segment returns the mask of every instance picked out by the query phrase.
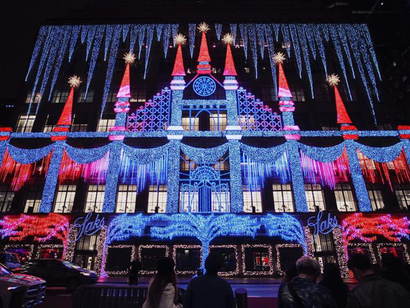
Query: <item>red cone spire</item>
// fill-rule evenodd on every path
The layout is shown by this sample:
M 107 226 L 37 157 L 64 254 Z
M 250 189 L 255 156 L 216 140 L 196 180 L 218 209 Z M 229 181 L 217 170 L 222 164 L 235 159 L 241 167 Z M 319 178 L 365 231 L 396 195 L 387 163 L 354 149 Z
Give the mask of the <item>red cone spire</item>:
M 131 97 L 130 88 L 130 63 L 126 63 L 126 67 L 124 72 L 120 88 L 117 94 L 117 98 L 129 98 Z
M 70 126 L 72 122 L 72 113 L 73 103 L 74 91 L 74 87 L 71 87 L 69 94 L 64 106 L 63 110 L 59 119 L 57 123 L 58 126 Z
M 340 124 L 352 124 L 352 122 L 346 110 L 345 106 L 338 90 L 337 86 L 336 85 L 334 86 L 335 94 L 336 105 L 337 115 L 337 123 Z
M 198 58 L 198 63 L 197 67 L 198 71 L 198 74 L 210 74 L 211 72 L 211 67 L 209 63 L 211 61 L 208 48 L 206 36 L 206 32 L 209 30 L 209 26 L 205 23 L 201 23 L 198 28 L 202 33 L 201 43 L 200 48 L 200 52 Z
M 181 44 L 179 43 L 178 45 L 177 52 L 176 56 L 173 70 L 171 76 L 186 76 L 184 68 L 184 64 L 183 61 Z
M 227 45 L 226 57 L 225 62 L 225 66 L 223 74 L 225 76 L 237 76 L 237 73 L 235 67 L 231 49 L 229 42 Z

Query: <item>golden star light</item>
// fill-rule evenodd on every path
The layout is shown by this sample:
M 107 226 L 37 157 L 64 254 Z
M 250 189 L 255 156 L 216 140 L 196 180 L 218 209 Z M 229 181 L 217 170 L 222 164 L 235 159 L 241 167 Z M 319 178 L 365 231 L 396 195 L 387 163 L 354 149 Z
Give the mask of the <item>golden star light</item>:
M 332 74 L 328 76 L 327 79 L 326 79 L 329 84 L 329 85 L 334 86 L 338 85 L 338 84 L 340 81 L 340 79 L 338 75 L 336 74 Z
M 276 54 L 275 52 L 273 59 L 275 62 L 275 63 L 279 64 L 284 62 L 286 58 L 285 59 L 285 55 L 281 52 L 277 52 Z
M 71 76 L 68 80 L 68 84 L 69 82 L 70 86 L 76 88 L 74 87 L 79 87 L 82 82 L 80 78 L 81 77 L 79 77 L 75 75 Z
M 185 44 L 186 41 L 186 37 L 184 35 L 180 34 L 176 35 L 174 38 L 174 42 L 177 44 Z
M 228 44 L 232 44 L 234 40 L 232 35 L 229 32 L 227 35 L 226 33 L 222 39 L 223 43 Z
M 134 53 L 131 52 L 127 52 L 129 53 L 124 54 L 123 60 L 124 59 L 126 63 L 132 64 L 136 59 L 136 57 Z
M 199 24 L 198 28 L 200 32 L 205 32 L 205 33 L 210 30 L 210 29 L 209 25 L 204 22 L 200 23 L 202 24 Z

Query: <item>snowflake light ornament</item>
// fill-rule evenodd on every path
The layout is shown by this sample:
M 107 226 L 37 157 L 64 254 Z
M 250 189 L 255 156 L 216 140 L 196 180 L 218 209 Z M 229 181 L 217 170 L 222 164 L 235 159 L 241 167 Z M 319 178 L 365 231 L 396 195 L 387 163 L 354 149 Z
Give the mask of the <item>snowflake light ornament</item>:
M 326 80 L 327 80 L 328 83 L 332 86 L 337 86 L 340 81 L 340 79 L 338 75 L 336 74 L 332 74 L 328 76 Z
M 126 63 L 133 64 L 136 59 L 136 57 L 134 53 L 130 52 L 126 53 L 125 52 L 123 59 L 124 59 Z
M 200 25 L 199 23 L 198 30 L 201 32 L 205 32 L 205 33 L 210 30 L 210 29 L 209 25 L 204 22 L 203 21 Z
M 228 33 L 227 35 L 226 33 L 222 39 L 223 43 L 228 44 L 232 44 L 234 40 L 232 34 Z
M 286 58 L 285 59 L 285 55 L 281 52 L 277 52 L 276 54 L 275 52 L 273 59 L 275 62 L 275 63 L 279 64 L 284 62 Z
M 177 44 L 185 44 L 186 41 L 186 37 L 184 35 L 180 34 L 176 35 L 174 38 L 174 42 Z
M 79 87 L 82 82 L 80 78 L 81 77 L 79 77 L 75 75 L 71 76 L 68 80 L 68 84 L 69 82 L 70 87 L 75 87 L 73 88 Z

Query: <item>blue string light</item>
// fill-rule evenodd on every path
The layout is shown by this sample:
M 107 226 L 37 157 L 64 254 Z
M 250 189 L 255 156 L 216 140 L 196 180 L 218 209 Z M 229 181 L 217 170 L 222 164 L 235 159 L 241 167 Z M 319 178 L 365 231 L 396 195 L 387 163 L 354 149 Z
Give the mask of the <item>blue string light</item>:
M 138 60 L 142 59 L 141 58 L 142 48 L 143 43 L 145 39 L 146 33 L 147 25 L 144 24 L 139 26 L 138 41 L 138 49 L 139 47 L 138 56 Z
M 139 31 L 139 25 L 135 25 L 135 24 L 131 26 L 130 33 L 130 46 L 129 51 L 133 53 L 134 53 L 134 50 L 137 38 Z
M 81 34 L 80 39 L 82 44 L 84 44 L 85 40 L 86 40 L 88 32 L 91 26 L 89 25 L 83 25 L 81 28 Z
M 164 26 L 164 24 L 156 24 L 155 26 L 156 30 L 157 39 L 158 43 L 161 39 Z
M 287 53 L 287 54 L 290 59 L 291 53 L 290 54 L 291 45 L 291 41 L 290 36 L 289 29 L 288 25 L 284 24 L 280 24 L 280 28 L 285 46 Z
M 264 55 L 265 41 L 265 25 L 261 24 L 256 24 L 256 28 L 257 38 L 259 42 L 259 49 L 262 61 L 264 59 Z
M 293 50 L 296 58 L 296 62 L 298 67 L 299 73 L 299 77 L 302 78 L 302 64 L 300 50 L 299 41 L 296 26 L 297 25 L 291 24 L 289 26 L 292 43 Z
M 40 50 L 45 39 L 49 30 L 49 27 L 47 26 L 43 26 L 41 27 L 40 28 L 39 33 L 34 47 L 31 59 L 28 70 L 26 75 L 25 80 L 26 82 L 28 79 L 28 77 L 34 64 L 35 63 L 40 52 Z
M 171 27 L 172 38 L 175 38 L 173 37 L 177 36 L 179 27 L 179 24 L 172 24 Z M 175 48 L 175 42 L 173 39 L 173 45 Z
M 300 26 L 303 28 L 304 35 L 305 35 L 310 48 L 310 50 L 314 58 L 316 61 L 317 55 L 316 49 L 317 50 L 315 42 L 315 38 L 314 29 L 313 30 L 314 25 L 310 24 L 304 24 Z
M 87 36 L 86 49 L 86 60 L 90 59 L 89 58 L 89 55 L 94 39 L 97 27 L 96 25 L 91 25 L 93 26 L 90 26 Z
M 345 31 L 345 27 L 342 25 L 337 25 L 338 35 L 342 42 L 343 48 L 347 57 L 351 70 L 353 78 L 355 79 L 356 78 L 355 73 L 354 66 L 353 68 L 353 63 L 349 47 L 347 36 Z
M 146 50 L 145 59 L 144 80 L 145 79 L 146 79 L 147 72 L 150 56 L 153 38 L 155 29 L 155 25 L 148 25 L 147 28 Z
M 276 64 L 273 59 L 275 53 L 274 46 L 273 35 L 273 31 L 271 25 L 265 25 L 265 30 L 268 48 L 268 52 L 271 70 L 273 84 L 274 94 L 274 100 L 278 99 L 277 98 L 277 81 Z M 278 29 L 279 31 L 279 26 Z
M 115 26 L 113 25 L 107 25 L 106 28 L 105 42 L 104 47 L 104 61 L 108 60 L 107 59 L 108 52 L 109 48 L 110 45 L 112 40 L 112 36 L 114 31 Z
M 94 72 L 96 65 L 100 49 L 102 42 L 105 29 L 105 25 L 99 25 L 96 30 L 96 33 L 94 43 L 92 50 L 92 52 L 87 78 L 86 89 L 85 94 L 85 98 L 87 98 L 89 89 Z
M 221 40 L 222 28 L 222 24 L 216 23 L 215 22 L 215 26 L 216 36 L 218 40 Z
M 365 24 L 358 25 L 362 32 L 362 35 L 364 35 L 365 40 L 371 55 L 374 65 L 375 65 L 379 80 L 383 80 L 382 79 L 378 63 L 372 40 L 371 37 L 370 32 L 367 25 L 366 24 Z
M 196 25 L 195 23 L 191 23 L 189 24 L 188 25 L 188 38 L 190 54 L 191 58 L 193 58 L 194 47 L 195 41 L 196 29 Z
M 275 35 L 275 41 L 278 42 L 279 42 L 279 38 L 280 26 L 279 24 L 272 24 L 272 27 L 274 31 Z
M 233 37 L 233 42 L 235 45 L 237 34 L 237 24 L 230 24 L 230 30 Z
M 247 25 L 245 24 L 239 24 L 239 27 L 241 38 L 243 42 L 243 46 L 245 58 L 247 61 L 248 57 L 248 40 Z
M 314 99 L 314 94 L 313 81 L 311 67 L 309 56 L 309 51 L 307 42 L 305 34 L 305 30 L 302 24 L 297 26 L 297 31 L 298 31 L 301 48 L 304 60 L 307 73 L 310 85 L 311 91 L 312 99 Z
M 326 59 L 325 46 L 324 48 L 322 36 L 320 30 L 320 26 L 318 25 L 313 25 L 313 29 L 316 42 L 316 46 L 318 47 L 319 54 L 321 58 L 323 67 L 325 72 L 326 77 L 328 75 Z
M 68 61 L 71 62 L 72 56 L 76 45 L 78 40 L 79 35 L 81 30 L 81 26 L 77 25 L 75 25 L 71 27 L 72 33 L 71 33 L 69 49 L 69 54 Z
M 128 34 L 130 30 L 131 25 L 130 24 L 126 24 L 122 26 L 122 41 L 125 42 L 127 38 Z

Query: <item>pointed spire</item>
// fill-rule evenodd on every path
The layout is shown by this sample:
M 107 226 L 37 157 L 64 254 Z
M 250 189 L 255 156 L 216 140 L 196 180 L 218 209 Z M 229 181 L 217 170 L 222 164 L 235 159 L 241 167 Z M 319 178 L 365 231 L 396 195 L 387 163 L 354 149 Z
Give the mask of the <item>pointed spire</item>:
M 57 126 L 70 126 L 72 122 L 72 113 L 74 94 L 74 88 L 78 87 L 81 83 L 81 79 L 78 76 L 74 75 L 75 76 L 70 77 L 68 83 L 69 83 L 71 88 L 67 99 L 60 117 L 57 123 Z
M 171 76 L 186 76 L 184 66 L 182 52 L 181 44 L 183 44 L 186 42 L 186 38 L 181 34 L 179 34 L 173 39 L 176 41 L 174 42 L 178 44 L 177 52 L 174 64 L 174 67 Z
M 227 34 L 223 37 L 222 41 L 227 44 L 227 48 L 225 62 L 225 66 L 223 74 L 225 76 L 237 76 L 237 72 L 236 71 L 234 62 L 233 58 L 230 44 L 233 42 L 233 38 L 231 34 Z
M 341 97 L 337 86 L 340 81 L 340 79 L 338 75 L 334 74 L 327 76 L 327 80 L 330 85 L 334 87 L 335 93 L 335 98 L 337 114 L 337 123 L 340 124 L 352 124 L 352 122 L 348 114 L 342 99 Z
M 278 93 L 278 98 L 286 97 L 287 98 L 292 98 L 292 95 L 290 90 L 288 84 L 283 68 L 282 64 L 285 59 L 285 57 L 283 53 L 279 52 L 274 55 L 274 62 L 278 64 L 279 70 L 278 68 L 279 74 L 279 78 L 278 88 L 279 86 Z
M 200 48 L 200 53 L 199 51 L 197 70 L 198 68 L 198 74 L 210 74 L 211 72 L 211 67 L 209 63 L 211 61 L 208 48 L 206 36 L 206 32 L 209 30 L 209 26 L 205 23 L 201 23 L 198 28 L 202 33 Z
M 126 63 L 126 67 L 123 76 L 120 88 L 117 94 L 117 98 L 131 98 L 130 87 L 130 64 L 131 64 L 135 61 L 136 57 L 132 52 L 129 52 L 124 55 L 123 59 L 124 59 Z

